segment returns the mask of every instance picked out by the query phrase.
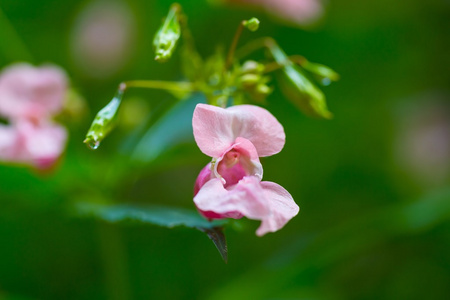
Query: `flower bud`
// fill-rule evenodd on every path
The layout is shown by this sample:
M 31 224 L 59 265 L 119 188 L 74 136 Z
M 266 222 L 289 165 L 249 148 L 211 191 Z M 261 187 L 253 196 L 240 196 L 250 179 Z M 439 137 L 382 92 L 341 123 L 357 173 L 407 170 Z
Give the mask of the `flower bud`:
M 241 68 L 241 72 L 245 74 L 249 73 L 260 74 L 264 71 L 264 65 L 257 62 L 256 61 L 248 60 L 249 61 L 245 61 Z
M 242 86 L 246 88 L 255 86 L 260 80 L 261 78 L 261 76 L 254 74 L 244 74 L 244 75 L 240 77 L 240 79 Z
M 245 23 L 243 23 L 246 28 L 251 31 L 254 32 L 258 30 L 260 22 L 257 18 L 252 18 L 250 19 L 243 22 Z

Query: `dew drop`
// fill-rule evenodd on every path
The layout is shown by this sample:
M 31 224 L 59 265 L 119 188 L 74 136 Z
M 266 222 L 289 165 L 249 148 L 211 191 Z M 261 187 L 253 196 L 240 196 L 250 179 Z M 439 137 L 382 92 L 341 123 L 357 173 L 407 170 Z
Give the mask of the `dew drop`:
M 328 78 L 323 78 L 321 81 L 321 82 L 323 86 L 327 86 L 331 84 L 331 80 Z
M 99 145 L 100 147 L 100 141 L 91 141 L 87 142 L 88 149 L 89 147 L 91 150 L 95 150 L 98 149 Z

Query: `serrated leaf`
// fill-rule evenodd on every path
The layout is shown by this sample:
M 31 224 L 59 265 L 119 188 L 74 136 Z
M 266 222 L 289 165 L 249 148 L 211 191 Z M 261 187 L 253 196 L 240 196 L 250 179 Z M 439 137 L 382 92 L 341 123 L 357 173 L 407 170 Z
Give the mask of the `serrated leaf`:
M 88 203 L 78 203 L 76 206 L 76 211 L 78 215 L 96 218 L 107 222 L 116 223 L 129 222 L 155 225 L 170 228 L 181 226 L 198 229 L 206 234 L 215 245 L 224 261 L 228 262 L 228 250 L 225 236 L 223 232 L 223 227 L 227 222 L 227 220 L 221 220 L 209 221 L 204 218 L 196 211 L 187 209 L 154 205 L 139 206 L 125 205 L 111 205 Z
M 82 216 L 92 217 L 113 223 L 126 222 L 133 222 L 156 225 L 169 228 L 181 226 L 203 230 L 211 229 L 218 226 L 224 225 L 227 221 L 213 221 L 211 222 L 202 217 L 197 211 L 181 208 L 153 205 L 140 206 L 126 205 L 111 205 L 87 203 L 79 203 L 76 207 L 77 213 Z

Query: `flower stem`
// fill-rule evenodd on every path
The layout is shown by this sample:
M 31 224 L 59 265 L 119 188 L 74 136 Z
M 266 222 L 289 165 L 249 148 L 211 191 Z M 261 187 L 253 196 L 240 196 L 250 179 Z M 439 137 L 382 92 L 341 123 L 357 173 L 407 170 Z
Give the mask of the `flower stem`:
M 122 237 L 118 229 L 113 225 L 100 223 L 97 228 L 98 234 L 100 255 L 103 263 L 103 267 L 105 284 L 105 291 L 109 299 L 114 300 L 125 300 L 132 299 L 131 294 L 131 290 L 128 271 L 127 255 L 125 247 Z
M 239 25 L 236 31 L 229 50 L 228 53 L 225 66 L 225 70 L 228 70 L 232 63 L 237 44 L 242 33 L 243 29 L 245 26 L 245 21 L 242 21 Z
M 280 63 L 278 62 L 273 62 L 266 64 L 263 73 L 269 73 L 275 71 L 284 67 L 289 64 L 293 63 L 297 64 L 301 66 L 307 61 L 306 58 L 300 55 L 292 55 L 294 56 L 289 56 L 285 61 Z
M 272 49 L 276 44 L 275 40 L 272 38 L 268 37 L 264 37 L 264 38 L 257 39 L 248 43 L 237 51 L 236 53 L 236 57 L 241 58 L 242 58 L 258 50 L 263 48 Z
M 172 82 L 164 81 L 142 80 L 134 80 L 122 82 L 119 86 L 119 90 L 124 91 L 129 88 L 141 88 L 156 89 L 160 89 L 168 91 L 181 92 L 192 92 L 196 91 L 196 90 L 193 84 L 189 82 Z

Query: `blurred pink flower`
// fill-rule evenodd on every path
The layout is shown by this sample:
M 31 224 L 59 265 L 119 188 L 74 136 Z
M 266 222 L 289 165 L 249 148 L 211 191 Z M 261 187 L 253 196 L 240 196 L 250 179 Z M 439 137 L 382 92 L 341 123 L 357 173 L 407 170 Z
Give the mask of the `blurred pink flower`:
M 67 79 L 64 71 L 55 66 L 46 66 L 37 68 L 25 63 L 13 65 L 4 69 L 0 77 L 0 115 L 9 118 L 26 118 L 38 120 L 44 118 L 48 118 L 61 110 L 67 87 Z
M 51 168 L 59 158 L 65 146 L 67 138 L 67 132 L 64 127 L 55 124 L 47 123 L 37 125 L 27 121 L 22 120 L 11 126 L 0 126 L 0 160 L 16 164 L 31 165 L 42 170 Z
M 226 2 L 231 3 L 235 3 L 263 9 L 265 11 L 269 14 L 275 17 L 297 25 L 307 25 L 313 23 L 319 19 L 324 14 L 323 6 L 320 0 L 223 0 Z
M 268 232 L 273 232 L 279 230 L 293 217 L 298 213 L 299 209 L 289 193 L 279 185 L 271 182 L 261 182 L 263 171 L 262 166 L 259 161 L 259 157 L 272 155 L 278 153 L 283 148 L 285 141 L 285 135 L 282 125 L 266 110 L 257 106 L 247 105 L 234 106 L 226 109 L 204 104 L 198 104 L 194 112 L 193 121 L 194 137 L 201 151 L 214 159 L 199 174 L 194 189 L 194 202 L 201 213 L 207 218 L 211 219 L 248 217 L 248 218 L 263 221 L 257 231 L 257 235 L 261 236 Z
M 444 92 L 427 92 L 421 95 L 410 98 L 399 106 L 396 114 L 398 130 L 394 144 L 394 151 L 396 163 L 406 174 L 424 187 L 440 187 L 448 184 L 450 177 L 450 107 L 449 103 L 450 95 Z
M 70 49 L 74 62 L 74 66 L 80 70 L 83 74 L 92 78 L 103 79 L 113 76 L 123 69 L 133 56 L 135 47 L 137 26 L 135 21 L 136 17 L 126 1 L 118 0 L 113 1 L 109 0 L 95 0 L 88 3 L 80 12 L 76 17 L 70 42 Z
M 6 118 L 9 124 L 0 126 L 0 160 L 9 163 L 31 165 L 39 169 L 48 169 L 52 167 L 61 155 L 64 150 L 67 138 L 67 132 L 65 128 L 52 122 L 51 118 L 62 109 L 63 103 L 67 88 L 67 79 L 65 73 L 60 69 L 54 66 L 36 67 L 24 63 L 10 66 L 0 74 L 0 115 Z

